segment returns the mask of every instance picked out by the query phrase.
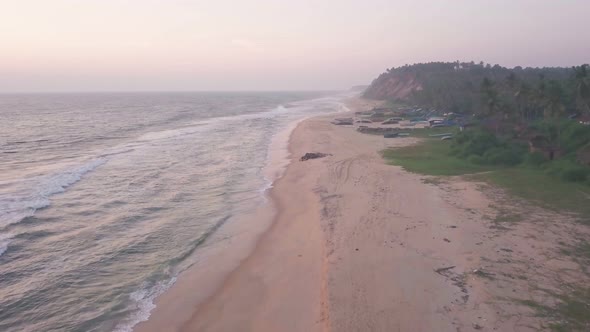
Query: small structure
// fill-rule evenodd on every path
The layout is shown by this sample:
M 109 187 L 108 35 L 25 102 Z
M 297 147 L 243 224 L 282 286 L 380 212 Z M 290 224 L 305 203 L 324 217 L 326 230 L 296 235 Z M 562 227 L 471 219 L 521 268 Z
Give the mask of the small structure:
M 528 142 L 529 144 L 529 153 L 539 153 L 543 155 L 547 160 L 553 160 L 562 156 L 563 156 L 563 150 L 557 146 L 551 143 L 548 138 L 542 135 L 535 135 L 530 137 Z
M 332 124 L 339 125 L 353 125 L 353 123 L 354 123 L 352 118 L 337 118 L 336 120 L 335 118 L 333 122 L 332 120 Z
M 387 132 L 382 136 L 385 138 L 393 138 L 402 137 L 406 137 L 410 136 L 410 133 L 398 132 Z
M 385 127 L 377 127 L 359 126 L 357 129 L 358 132 L 366 134 L 371 134 L 382 135 L 386 133 L 393 132 L 397 132 L 401 129 L 397 128 Z
M 581 124 L 584 125 L 590 125 L 590 115 L 586 114 L 583 115 L 575 119 Z

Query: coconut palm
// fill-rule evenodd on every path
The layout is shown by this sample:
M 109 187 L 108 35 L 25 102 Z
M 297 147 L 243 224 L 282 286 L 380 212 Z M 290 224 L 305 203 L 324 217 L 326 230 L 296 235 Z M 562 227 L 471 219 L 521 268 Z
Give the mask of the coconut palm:
M 578 66 L 573 67 L 574 73 L 574 78 L 576 89 L 576 96 L 578 107 L 584 112 L 590 112 L 590 78 L 588 70 L 589 64 L 583 64 L 585 65 Z
M 482 82 L 481 86 L 481 90 L 483 94 L 483 99 L 484 103 L 487 107 L 487 111 L 485 115 L 488 116 L 494 116 L 497 112 L 499 107 L 499 103 L 498 92 L 495 87 L 495 83 L 491 80 L 486 77 Z
M 532 94 L 532 90 L 530 86 L 525 82 L 522 81 L 514 95 L 516 99 L 520 115 L 523 122 L 529 120 L 529 112 Z
M 551 80 L 547 86 L 546 92 L 544 114 L 545 119 L 556 119 L 560 117 L 565 111 L 564 99 L 565 93 L 563 87 L 559 81 Z

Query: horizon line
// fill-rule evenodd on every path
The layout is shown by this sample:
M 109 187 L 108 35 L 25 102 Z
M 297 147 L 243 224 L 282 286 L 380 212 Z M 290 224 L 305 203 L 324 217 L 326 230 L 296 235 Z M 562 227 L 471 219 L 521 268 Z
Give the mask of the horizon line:
M 275 90 L 269 89 L 239 90 L 241 89 L 231 90 L 146 90 L 77 90 L 41 90 L 19 91 L 0 91 L 0 95 L 21 94 L 82 94 L 89 93 L 93 94 L 108 93 L 259 93 L 282 92 L 341 92 L 348 91 L 359 85 L 356 85 L 346 89 L 279 89 Z M 368 84 L 361 86 L 369 86 Z

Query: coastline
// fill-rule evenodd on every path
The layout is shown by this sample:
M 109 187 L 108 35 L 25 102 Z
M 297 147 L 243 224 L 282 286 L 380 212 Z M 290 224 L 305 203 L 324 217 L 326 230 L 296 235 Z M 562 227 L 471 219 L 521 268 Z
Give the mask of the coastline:
M 379 152 L 386 148 L 416 144 L 416 138 L 385 139 L 381 136 L 361 134 L 350 127 L 331 125 L 330 120 L 343 114 L 312 117 L 299 123 L 290 135 L 288 147 L 291 161 L 269 192 L 274 213 L 262 215 L 272 220 L 251 251 L 243 251 L 237 267 L 227 271 L 228 275 L 206 294 L 198 293 L 202 288 L 202 278 L 187 272 L 158 302 L 149 320 L 138 325 L 134 331 L 359 331 L 461 331 L 465 330 L 536 331 L 544 329 L 543 319 L 523 302 L 541 298 L 537 285 L 556 290 L 564 268 L 572 270 L 577 264 L 570 258 L 555 255 L 557 244 L 571 233 L 584 232 L 579 226 L 550 224 L 560 215 L 519 203 L 518 207 L 533 219 L 499 228 L 496 219 L 510 203 L 503 193 L 481 189 L 481 184 L 470 182 L 458 177 L 439 182 L 385 163 Z M 354 112 L 372 107 L 370 100 L 350 99 L 347 106 Z M 302 162 L 297 159 L 306 152 L 320 152 L 332 154 L 324 158 Z M 569 278 L 581 278 L 572 271 Z
M 238 234 L 237 239 L 231 241 L 231 250 L 225 250 L 227 246 L 212 249 L 210 253 L 199 251 L 204 258 L 179 275 L 176 282 L 162 294 L 155 299 L 153 307 L 147 319 L 139 322 L 133 327 L 133 332 L 158 331 L 183 331 L 187 327 L 185 323 L 211 301 L 231 280 L 234 275 L 241 274 L 242 268 L 257 256 L 257 252 L 264 244 L 277 224 L 282 218 L 285 208 L 292 205 L 289 201 L 281 192 L 290 190 L 283 187 L 282 183 L 287 175 L 291 173 L 290 168 L 298 159 L 299 149 L 292 147 L 293 133 L 306 121 L 319 117 L 330 118 L 337 114 L 347 114 L 342 112 L 328 115 L 313 115 L 295 121 L 291 123 L 273 138 L 273 143 L 269 145 L 269 162 L 265 167 L 263 173 L 269 184 L 264 188 L 266 202 L 249 215 L 239 217 L 239 223 L 235 223 L 230 233 Z M 257 226 L 255 232 L 248 228 L 253 224 Z M 283 218 L 291 218 L 293 214 L 289 214 Z M 214 259 L 221 256 L 221 261 Z M 247 237 L 245 241 L 239 237 Z M 244 306 L 250 306 L 248 301 Z M 215 234 L 221 237 L 225 235 Z M 249 234 L 243 236 L 239 234 Z

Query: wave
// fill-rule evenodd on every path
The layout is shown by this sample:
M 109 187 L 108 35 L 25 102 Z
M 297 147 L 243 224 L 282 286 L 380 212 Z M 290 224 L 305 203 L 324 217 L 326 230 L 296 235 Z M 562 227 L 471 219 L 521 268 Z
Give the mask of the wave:
M 338 99 L 333 99 L 326 97 L 313 100 L 315 104 L 308 101 L 302 101 L 293 103 L 286 108 L 282 104 L 275 108 L 276 111 L 288 111 L 291 109 L 303 110 L 305 115 L 288 123 L 271 137 L 271 141 L 268 148 L 265 166 L 262 168 L 265 185 L 259 191 L 265 195 L 269 190 L 273 188 L 275 181 L 282 177 L 291 160 L 291 154 L 288 149 L 289 140 L 292 133 L 299 124 L 309 118 L 322 114 L 322 115 L 345 112 L 349 112 L 351 110 Z M 323 110 L 323 112 L 313 111 L 318 107 L 323 107 L 327 107 L 330 111 Z
M 177 278 L 180 273 L 192 265 L 185 266 L 180 270 L 178 265 L 191 255 L 212 235 L 232 217 L 229 215 L 220 219 L 208 230 L 194 241 L 188 249 L 175 258 L 171 259 L 168 263 L 169 268 L 177 270 L 171 277 L 169 273 L 167 280 L 161 280 L 150 286 L 148 282 L 144 282 L 140 288 L 129 295 L 129 297 L 132 302 L 132 313 L 122 321 L 117 324 L 113 332 L 131 332 L 135 326 L 141 322 L 149 320 L 152 310 L 156 308 L 155 299 L 175 284 Z
M 114 332 L 131 332 L 138 323 L 145 321 L 149 318 L 151 311 L 156 307 L 154 300 L 160 295 L 170 288 L 176 281 L 177 277 L 173 277 L 167 281 L 161 281 L 150 287 L 146 283 L 138 290 L 130 294 L 130 298 L 134 303 L 136 310 L 125 320 L 117 324 L 113 331 Z
M 44 176 L 39 176 L 23 181 L 31 186 L 22 190 L 20 195 L 5 197 L 0 196 L 0 228 L 4 228 L 11 224 L 17 223 L 26 218 L 33 216 L 36 211 L 50 205 L 50 196 L 64 192 L 68 187 L 81 180 L 84 175 L 102 165 L 108 161 L 104 158 L 98 158 L 80 166 L 69 168 L 58 173 Z
M 13 237 L 13 235 L 11 234 L 0 234 L 0 256 L 5 253 L 8 248 L 8 245 Z
M 207 120 L 206 126 L 214 126 L 232 121 L 253 120 L 270 117 L 277 115 L 283 116 L 291 113 L 296 117 L 283 125 L 270 139 L 265 163 L 262 167 L 262 173 L 265 182 L 259 192 L 266 201 L 266 192 L 273 187 L 274 182 L 281 177 L 290 160 L 290 154 L 288 150 L 289 137 L 298 124 L 306 119 L 320 114 L 335 113 L 347 111 L 346 107 L 341 103 L 330 100 L 317 101 L 291 105 L 287 107 L 280 105 L 270 111 L 237 115 Z M 168 276 L 169 280 L 161 280 L 154 283 L 144 282 L 139 289 L 128 295 L 131 302 L 131 314 L 117 324 L 113 332 L 131 332 L 138 323 L 148 320 L 152 311 L 156 308 L 155 299 L 171 287 L 176 281 L 178 275 L 191 266 L 189 265 L 179 269 L 180 265 L 190 256 L 213 234 L 229 220 L 230 216 L 226 216 L 213 225 L 209 230 L 193 241 L 184 253 L 167 262 L 169 266 L 176 269 L 176 273 Z M 167 139 L 190 134 L 196 129 L 188 127 L 180 130 L 170 130 L 150 133 L 142 136 L 143 140 Z
M 304 103 L 285 106 L 280 105 L 268 111 L 220 117 L 200 122 L 196 122 L 181 128 L 147 133 L 138 138 L 139 142 L 173 139 L 183 136 L 192 134 L 198 131 L 224 127 L 225 125 L 248 120 L 255 120 L 278 116 L 294 116 L 292 120 L 282 125 L 281 129 L 272 136 L 267 153 L 267 159 L 263 168 L 264 183 L 261 192 L 266 199 L 266 190 L 272 188 L 274 181 L 281 177 L 284 170 L 290 161 L 288 149 L 288 141 L 291 133 L 300 122 L 310 117 L 321 114 L 331 113 L 346 111 L 345 107 L 341 103 L 330 100 L 320 100 L 309 103 Z M 129 295 L 129 307 L 130 313 L 122 320 L 117 323 L 113 332 L 131 332 L 137 324 L 148 320 L 156 306 L 155 299 L 173 286 L 177 279 L 178 275 L 193 265 L 186 260 L 219 229 L 229 220 L 230 215 L 220 219 L 203 234 L 197 238 L 178 256 L 165 263 L 173 272 L 168 272 L 165 277 L 160 274 L 159 278 L 166 278 L 156 281 L 146 281 Z
M 275 109 L 271 110 L 274 112 L 283 112 L 288 111 L 288 108 L 282 105 L 277 106 Z

